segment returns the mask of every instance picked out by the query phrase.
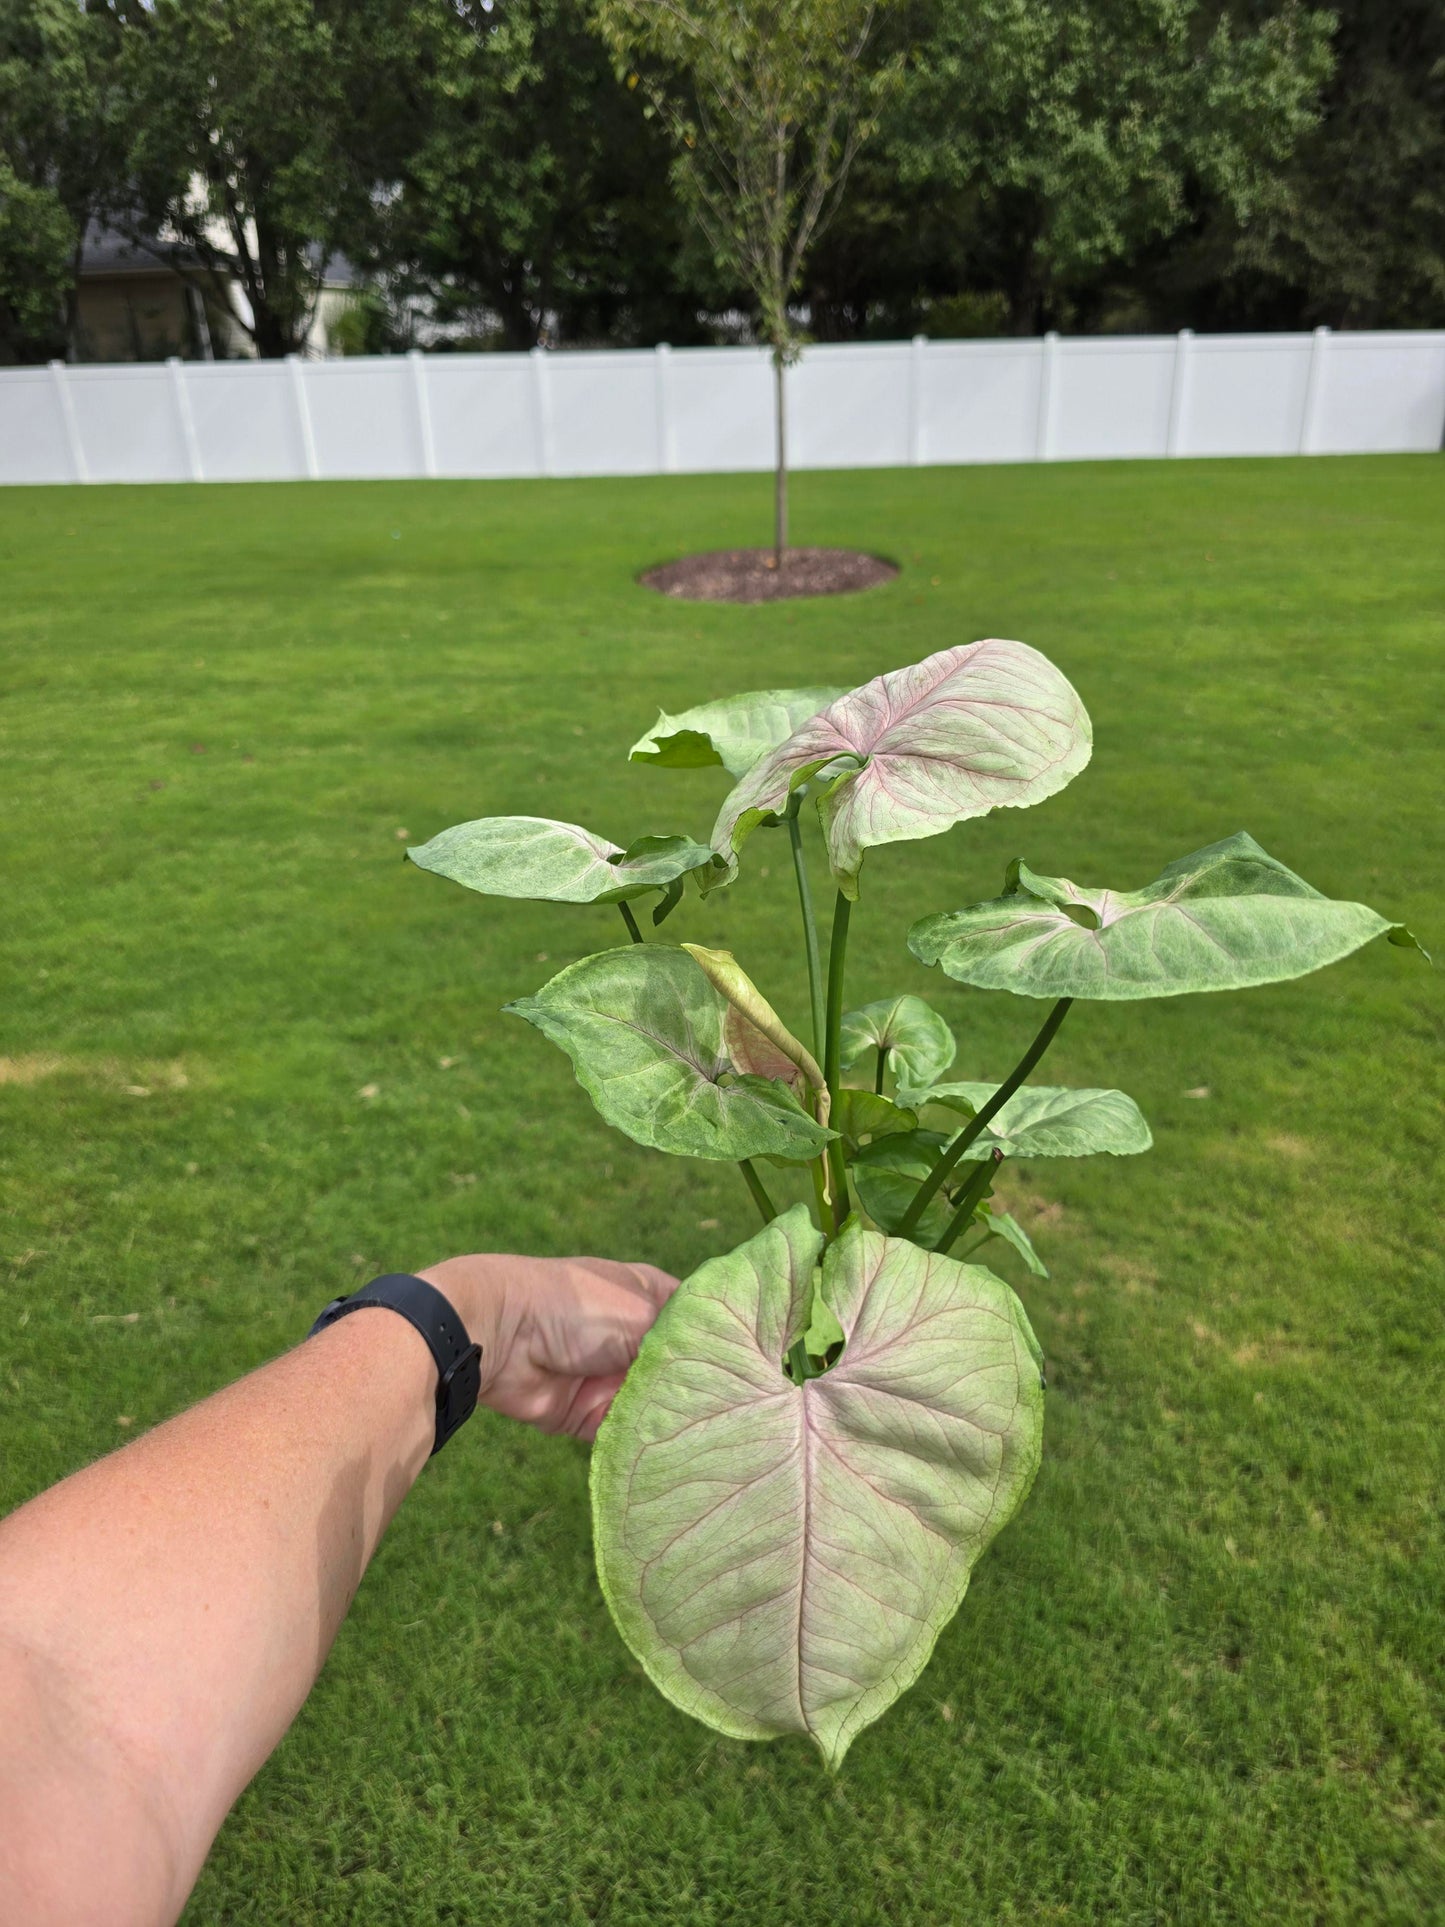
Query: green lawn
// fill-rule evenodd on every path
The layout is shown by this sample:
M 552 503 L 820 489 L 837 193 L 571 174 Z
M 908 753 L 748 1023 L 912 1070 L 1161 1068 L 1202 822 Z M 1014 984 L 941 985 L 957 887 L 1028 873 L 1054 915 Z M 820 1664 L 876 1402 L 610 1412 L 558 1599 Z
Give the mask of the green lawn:
M 869 857 L 853 932 L 850 1002 L 910 988 L 934 998 L 961 1035 L 957 1077 L 1001 1076 L 1032 1033 L 1038 1006 L 962 990 L 913 963 L 901 939 L 912 916 L 994 894 L 1012 855 L 1081 881 L 1136 888 L 1170 859 L 1243 827 L 1327 893 L 1367 900 L 1445 950 L 1445 461 L 1393 458 L 800 476 L 795 538 L 870 546 L 904 564 L 900 579 L 862 598 L 747 609 L 681 606 L 634 587 L 638 568 L 683 551 L 763 537 L 768 479 L 0 491 L 0 746 L 5 772 L 0 1063 L 0 1510 L 296 1340 L 324 1300 L 373 1273 L 476 1247 L 643 1256 L 683 1273 L 754 1226 L 737 1171 L 644 1153 L 600 1125 L 561 1055 L 498 1006 L 622 933 L 616 912 L 477 900 L 401 862 L 402 840 L 489 811 L 558 815 L 624 840 L 651 828 L 705 835 L 724 782 L 628 766 L 625 750 L 656 713 L 746 686 L 854 681 L 983 634 L 1023 637 L 1062 665 L 1095 716 L 1095 762 L 1060 798 Z M 1045 1467 L 914 1690 L 859 1740 L 835 1783 L 804 1743 L 748 1747 L 692 1723 L 653 1692 L 613 1631 L 591 1570 L 584 1449 L 481 1416 L 425 1476 L 389 1535 L 305 1714 L 223 1831 L 187 1919 L 199 1923 L 694 1923 L 1393 1922 L 1445 1921 L 1445 1549 L 1442 1545 L 1442 979 L 1413 954 L 1378 944 L 1328 972 L 1268 991 L 1076 1010 L 1049 1059 L 1051 1081 L 1125 1087 L 1155 1127 L 1150 1157 L 1009 1169 L 1001 1186 L 1053 1266 L 1045 1284 L 1005 1261 L 1050 1359 Z M 763 833 L 748 848 L 749 888 L 689 902 L 668 931 L 738 949 L 786 1011 L 805 1021 L 784 849 Z

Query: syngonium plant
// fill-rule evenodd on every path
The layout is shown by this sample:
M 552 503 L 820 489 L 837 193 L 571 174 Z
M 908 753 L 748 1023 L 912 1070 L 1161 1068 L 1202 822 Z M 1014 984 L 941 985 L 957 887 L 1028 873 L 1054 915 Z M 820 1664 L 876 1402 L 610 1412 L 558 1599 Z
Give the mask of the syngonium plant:
M 761 1232 L 692 1273 L 661 1312 L 598 1435 L 591 1463 L 595 1545 L 600 1582 L 622 1636 L 657 1686 L 682 1709 L 732 1737 L 809 1734 L 829 1764 L 919 1676 L 981 1553 L 1023 1501 L 1040 1462 L 1044 1392 L 1041 1352 L 1016 1293 L 975 1258 L 991 1242 L 1047 1275 L 1024 1229 L 991 1198 L 1003 1159 L 1142 1153 L 1153 1140 L 1136 1103 L 1118 1090 L 1068 1089 L 1028 1082 L 1074 1001 L 1142 999 L 1281 982 L 1342 958 L 1379 935 L 1409 946 L 1412 935 L 1361 904 L 1329 900 L 1241 833 L 1170 863 L 1143 890 L 1094 889 L 1012 863 L 999 898 L 924 917 L 907 934 L 912 955 L 962 984 L 1048 1002 L 1036 1036 L 1003 1080 L 949 1080 L 956 1042 L 943 1017 L 911 993 L 845 1010 L 848 925 L 866 850 L 938 834 L 996 808 L 1035 805 L 1063 788 L 1090 760 L 1091 722 L 1072 684 L 1041 654 L 1021 642 L 991 639 L 951 648 L 854 689 L 762 690 L 661 717 L 630 757 L 663 767 L 719 766 L 734 779 L 707 846 L 678 835 L 646 836 L 623 848 L 572 824 L 519 816 L 462 823 L 408 853 L 414 862 L 483 894 L 619 906 L 630 942 L 571 963 L 534 995 L 507 1006 L 561 1046 L 603 1118 L 641 1144 L 678 1155 L 736 1162 L 764 1223 Z M 645 940 L 632 905 L 651 893 L 660 927 L 691 882 L 704 894 L 735 882 L 745 841 L 761 825 L 784 827 L 791 846 L 811 1000 L 810 1049 L 727 951 Z M 806 799 L 837 887 L 826 970 L 820 954 L 804 839 Z M 758 1162 L 808 1171 L 813 1203 L 777 1210 Z

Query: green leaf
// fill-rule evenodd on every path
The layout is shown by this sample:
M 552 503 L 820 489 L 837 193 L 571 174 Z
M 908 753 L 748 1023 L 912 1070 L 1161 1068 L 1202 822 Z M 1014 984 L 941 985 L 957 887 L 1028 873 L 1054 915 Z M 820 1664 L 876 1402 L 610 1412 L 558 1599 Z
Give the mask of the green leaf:
M 850 1165 L 850 1175 L 861 1205 L 881 1230 L 895 1234 L 922 1181 L 931 1173 L 946 1139 L 941 1133 L 920 1130 L 877 1138 L 857 1151 Z M 942 1234 L 951 1214 L 946 1195 L 940 1195 L 930 1202 L 912 1236 L 922 1245 L 932 1244 Z
M 604 1119 L 641 1144 L 680 1155 L 730 1161 L 769 1154 L 805 1159 L 814 1157 L 835 1134 L 819 1125 L 803 1108 L 787 1082 L 757 1072 L 756 1066 L 776 1064 L 778 1051 L 717 991 L 686 951 L 655 944 L 629 946 L 587 957 L 560 972 L 536 995 L 507 1005 L 568 1053 L 580 1082 Z
M 700 705 L 674 716 L 662 711 L 652 730 L 631 748 L 629 760 L 674 768 L 722 766 L 738 780 L 760 759 L 788 737 L 794 729 L 845 693 L 835 688 L 754 691 Z
M 1363 905 L 1327 899 L 1241 833 L 1170 864 L 1153 884 L 1133 893 L 1082 889 L 1066 879 L 1039 876 L 1020 861 L 1010 866 L 1004 895 L 990 902 L 922 919 L 909 933 L 909 946 L 920 960 L 969 985 L 1036 997 L 1122 1000 L 1241 988 L 1291 979 L 1343 958 L 1382 933 L 1397 943 L 1419 947 L 1411 934 Z
M 922 999 L 912 994 L 874 1002 L 842 1016 L 840 1035 L 840 1062 L 845 1069 L 852 1067 L 871 1050 L 888 1050 L 899 1087 L 921 1088 L 930 1084 L 952 1064 L 956 1050 L 955 1038 L 945 1021 Z
M 622 1636 L 658 1688 L 683 1710 L 725 1734 L 752 1740 L 806 1733 L 835 1768 L 853 1739 L 915 1681 L 964 1596 L 974 1563 L 1025 1497 L 1040 1460 L 1043 1404 L 1039 1349 L 1015 1295 L 991 1273 L 848 1224 L 824 1256 L 823 1292 L 844 1337 L 843 1357 L 826 1373 L 795 1387 L 781 1368 L 786 1346 L 801 1326 L 821 1239 L 799 1205 L 736 1250 L 697 1270 L 665 1305 L 600 1430 L 591 1461 L 594 1534 L 600 1582 Z
M 1024 1086 L 1011 1097 L 963 1154 L 964 1160 L 984 1160 L 998 1147 L 1010 1158 L 1075 1157 L 1097 1154 L 1128 1155 L 1149 1151 L 1153 1141 L 1149 1126 L 1133 1100 L 1118 1090 Z M 971 1119 L 995 1095 L 997 1084 L 963 1082 L 936 1086 L 931 1091 L 907 1093 L 914 1109 L 932 1101 L 960 1110 Z
M 1088 715 L 1069 681 L 1041 654 L 1021 642 L 989 639 L 943 651 L 908 669 L 890 672 L 840 698 L 797 730 L 744 776 L 724 804 L 711 839 L 723 867 L 700 880 L 707 889 L 736 875 L 738 851 L 753 828 L 784 810 L 795 788 L 824 772 L 819 805 L 832 870 L 845 896 L 855 897 L 864 850 L 877 845 L 932 836 L 991 809 L 1036 804 L 1065 786 L 1088 763 L 1092 741 Z
M 915 1112 L 871 1091 L 846 1087 L 839 1092 L 836 1106 L 828 1120 L 845 1140 L 850 1149 L 855 1149 L 863 1140 L 915 1131 L 919 1122 Z
M 985 1200 L 978 1207 L 975 1213 L 975 1221 L 988 1230 L 989 1234 L 1000 1238 L 1017 1252 L 1033 1275 L 1047 1279 L 1050 1274 L 1022 1226 L 1010 1214 L 997 1210 Z
M 574 824 L 531 817 L 493 817 L 456 825 L 406 853 L 416 865 L 486 895 L 570 903 L 613 903 L 633 899 L 652 890 L 668 890 L 687 873 L 713 863 L 711 851 L 681 836 L 645 836 L 624 849 Z

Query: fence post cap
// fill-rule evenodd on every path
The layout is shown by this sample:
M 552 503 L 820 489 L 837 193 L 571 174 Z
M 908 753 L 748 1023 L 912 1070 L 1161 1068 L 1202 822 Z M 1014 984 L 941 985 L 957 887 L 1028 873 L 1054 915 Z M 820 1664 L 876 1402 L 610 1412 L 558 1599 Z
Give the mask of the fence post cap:
M 1183 327 L 1178 332 L 1178 339 L 1181 341 L 1189 341 L 1194 339 L 1194 331 L 1188 327 Z

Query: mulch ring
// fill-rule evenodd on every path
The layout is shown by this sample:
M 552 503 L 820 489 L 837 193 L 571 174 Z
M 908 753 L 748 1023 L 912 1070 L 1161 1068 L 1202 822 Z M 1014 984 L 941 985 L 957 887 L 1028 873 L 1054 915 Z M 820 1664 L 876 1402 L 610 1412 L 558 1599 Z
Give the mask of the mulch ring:
M 737 549 L 689 555 L 646 572 L 639 578 L 643 585 L 678 599 L 755 603 L 795 597 L 845 594 L 866 590 L 898 575 L 898 567 L 878 557 L 852 550 L 802 547 L 786 549 L 781 567 L 776 566 L 772 549 Z

